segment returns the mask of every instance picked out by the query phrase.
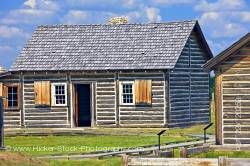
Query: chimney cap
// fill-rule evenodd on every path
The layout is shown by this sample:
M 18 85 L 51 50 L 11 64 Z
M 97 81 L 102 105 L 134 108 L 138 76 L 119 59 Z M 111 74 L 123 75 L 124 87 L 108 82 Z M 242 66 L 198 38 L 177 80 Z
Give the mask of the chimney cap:
M 128 22 L 128 18 L 126 17 L 114 17 L 110 19 L 109 18 L 109 22 L 108 20 L 109 24 L 113 25 L 122 24 L 127 24 Z

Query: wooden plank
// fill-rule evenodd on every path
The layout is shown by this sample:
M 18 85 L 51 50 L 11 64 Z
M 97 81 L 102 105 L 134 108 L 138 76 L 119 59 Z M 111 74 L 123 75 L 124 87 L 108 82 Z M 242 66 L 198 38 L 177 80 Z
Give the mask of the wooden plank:
M 179 159 L 171 158 L 141 158 L 143 157 L 139 158 L 132 157 L 128 158 L 128 161 L 126 166 L 134 166 L 143 165 L 160 166 L 158 165 L 165 166 L 188 166 L 186 165 L 199 166 L 205 165 L 212 166 L 218 166 L 218 159 L 203 159 L 185 158 L 177 158 Z
M 135 103 L 138 104 L 151 104 L 152 102 L 152 91 L 151 86 L 152 88 L 152 80 L 135 80 Z
M 8 107 L 8 87 L 5 85 L 3 85 L 3 91 L 4 103 L 3 103 L 5 111 Z
M 50 81 L 35 81 L 34 84 L 35 101 L 35 104 L 38 105 L 46 105 L 50 106 L 51 105 L 50 101 L 51 103 L 51 92 Z
M 0 82 L 0 96 L 3 96 L 3 84 L 4 83 Z
M 41 82 L 35 81 L 34 84 L 35 99 L 35 103 L 36 105 L 40 105 L 41 103 Z
M 141 148 L 129 149 L 117 150 L 109 152 L 104 152 L 92 154 L 71 155 L 69 156 L 70 155 L 50 156 L 41 156 L 37 158 L 44 159 L 76 159 L 89 158 L 93 158 L 107 156 L 123 154 L 136 153 L 142 152 L 153 151 L 158 149 L 158 146 L 150 146 L 152 147 Z M 184 143 L 176 144 L 165 145 L 161 146 L 161 149 L 170 149 L 175 148 L 182 147 L 199 145 L 203 143 L 203 141 L 195 141 L 193 142 L 188 142 Z M 212 143 L 215 141 L 213 140 L 209 140 L 206 142 Z M 178 160 L 178 158 L 171 158 L 174 160 Z M 164 158 L 164 160 L 168 160 L 168 158 Z M 213 159 L 211 160 L 215 160 L 217 159 Z M 182 166 L 184 165 L 183 163 Z M 216 162 L 218 162 L 217 160 Z M 141 165 L 140 163 L 139 165 Z
M 222 75 L 220 73 L 216 73 L 215 82 L 215 107 L 216 111 L 215 113 L 216 133 L 216 144 L 217 144 L 221 145 L 222 143 L 222 115 L 221 117 L 222 111 L 222 101 L 221 103 L 222 99 L 221 97 L 222 89 L 221 85 L 222 81 Z
M 228 75 L 223 76 L 223 81 L 250 81 L 250 74 L 248 75 L 238 75 L 226 76 Z

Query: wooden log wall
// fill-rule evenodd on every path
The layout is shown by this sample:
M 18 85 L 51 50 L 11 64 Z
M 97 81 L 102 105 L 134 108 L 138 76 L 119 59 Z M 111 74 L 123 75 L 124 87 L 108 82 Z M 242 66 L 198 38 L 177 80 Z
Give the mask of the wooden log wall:
M 19 109 L 8 109 L 4 110 L 4 127 L 7 128 L 17 128 L 21 127 L 21 113 Z M 5 79 L 1 79 L 1 82 L 4 84 L 18 84 L 19 80 L 20 80 L 20 76 L 15 76 L 11 75 L 13 76 L 7 76 L 3 78 Z
M 199 42 L 195 34 L 192 34 L 189 39 L 185 46 L 181 55 L 174 69 L 175 70 L 170 71 L 169 79 L 170 89 L 170 102 L 169 123 L 169 127 L 184 127 L 188 125 L 204 123 L 208 123 L 210 119 L 209 104 L 209 73 L 203 71 L 202 66 L 207 60 L 204 52 L 199 44 Z
M 222 73 L 222 137 L 222 144 L 239 144 L 237 145 L 246 144 L 250 144 L 250 44 L 240 49 L 233 55 L 219 66 Z
M 49 81 L 52 83 L 58 82 L 62 83 L 66 83 L 67 79 L 66 75 L 62 75 L 58 74 L 59 75 L 45 75 L 41 76 L 35 75 L 29 75 L 31 76 L 24 75 L 24 89 L 23 93 L 24 105 L 24 127 L 37 128 L 57 128 L 70 127 L 68 116 L 68 106 L 58 107 L 54 106 L 46 107 L 40 107 L 35 105 L 34 81 Z
M 93 84 L 95 88 L 93 89 L 94 93 L 93 98 L 92 116 L 94 116 L 94 125 L 109 127 L 121 126 L 130 127 L 137 126 L 148 127 L 163 127 L 166 123 L 166 113 L 165 88 L 165 73 L 161 72 L 151 72 L 153 73 L 143 72 L 138 73 L 98 73 L 94 74 L 78 73 L 70 73 L 70 80 L 72 84 L 79 84 L 84 83 Z M 21 123 L 21 115 L 22 111 L 18 110 L 5 111 L 5 123 L 12 123 L 12 127 L 31 127 L 29 128 L 37 127 L 41 128 L 52 127 L 52 128 L 59 127 L 70 127 L 72 123 L 71 122 L 71 111 L 73 112 L 69 102 L 67 106 L 55 107 L 57 106 L 42 107 L 36 106 L 35 102 L 34 81 L 49 81 L 52 83 L 66 83 L 68 80 L 67 74 L 57 73 L 40 74 L 36 73 L 25 73 L 23 77 L 23 107 L 23 119 Z M 120 105 L 119 100 L 119 81 L 133 81 L 137 79 L 152 79 L 152 106 L 128 106 Z M 21 81 L 20 76 L 14 76 L 13 74 L 12 78 L 5 78 L 5 81 L 9 83 L 12 82 L 17 83 Z M 9 125 L 6 124 L 6 128 L 11 126 Z
M 133 127 L 161 127 L 165 126 L 165 119 L 166 115 L 165 108 L 166 105 L 165 100 L 165 75 L 163 72 L 153 73 L 148 72 L 142 73 L 138 73 L 134 72 L 136 73 L 119 73 L 118 77 L 119 81 L 133 81 L 137 79 L 151 79 L 152 81 L 152 105 L 148 106 L 123 105 L 120 105 L 119 110 L 119 118 L 120 126 Z

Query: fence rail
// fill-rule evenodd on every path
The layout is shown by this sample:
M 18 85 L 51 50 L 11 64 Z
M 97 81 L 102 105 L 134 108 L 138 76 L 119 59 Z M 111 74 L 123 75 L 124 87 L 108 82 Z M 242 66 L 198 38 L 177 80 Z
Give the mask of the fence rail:
M 123 159 L 123 165 L 126 166 L 139 166 L 137 165 L 146 166 L 160 166 L 158 165 L 165 166 L 249 166 L 250 164 L 250 159 L 246 158 L 230 158 L 222 157 L 210 159 L 208 158 L 148 158 L 132 157 L 124 156 Z

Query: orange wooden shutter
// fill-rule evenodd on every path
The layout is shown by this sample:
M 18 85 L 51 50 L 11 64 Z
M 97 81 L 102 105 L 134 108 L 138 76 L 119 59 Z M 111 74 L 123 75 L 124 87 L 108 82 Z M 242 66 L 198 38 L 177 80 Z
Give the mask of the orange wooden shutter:
M 147 104 L 152 104 L 152 80 L 148 80 L 146 81 L 147 87 L 146 93 L 147 95 Z
M 39 81 L 35 81 L 34 84 L 35 99 L 35 103 L 36 105 L 40 105 L 41 103 L 41 82 Z
M 0 82 L 0 95 L 2 98 L 3 94 L 3 84 L 4 83 Z
M 50 81 L 35 81 L 34 83 L 35 99 L 35 104 L 38 105 L 50 105 L 51 97 Z
M 49 105 L 50 107 L 51 102 L 50 104 L 51 100 L 51 90 L 50 81 L 43 81 L 43 86 L 42 87 L 43 91 L 42 96 L 42 104 L 45 105 Z
M 7 109 L 8 107 L 8 87 L 5 85 L 3 85 L 3 91 L 4 103 L 3 103 L 4 105 L 4 109 Z
M 151 89 L 152 85 L 152 81 L 150 80 L 136 80 L 135 83 L 135 103 L 138 104 L 150 104 L 152 103 L 151 99 L 152 97 L 152 93 L 151 95 L 152 91 Z

